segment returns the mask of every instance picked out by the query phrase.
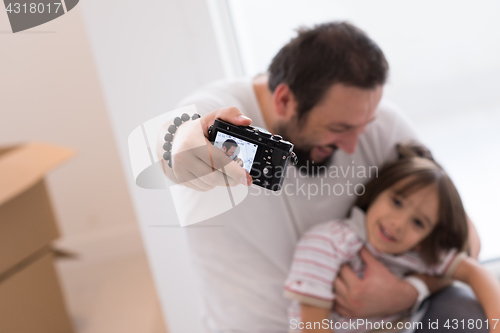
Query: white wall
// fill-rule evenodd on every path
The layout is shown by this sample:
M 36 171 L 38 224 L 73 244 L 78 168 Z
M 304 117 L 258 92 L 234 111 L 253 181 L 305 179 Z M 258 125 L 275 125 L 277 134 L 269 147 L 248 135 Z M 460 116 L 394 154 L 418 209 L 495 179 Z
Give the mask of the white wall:
M 117 1 L 88 0 L 80 2 L 88 36 L 91 45 L 124 170 L 138 217 L 157 288 L 169 331 L 182 333 L 199 332 L 197 294 L 193 284 L 193 273 L 188 261 L 183 229 L 167 226 L 178 225 L 169 191 L 142 189 L 136 186 L 130 168 L 127 140 L 131 131 L 144 122 L 156 116 L 172 110 L 180 99 L 196 88 L 213 80 L 223 78 L 224 74 L 210 20 L 208 7 L 204 0 L 183 1 L 179 0 L 149 2 L 126 0 Z
M 0 145 L 17 144 L 32 140 L 42 141 L 75 149 L 77 156 L 49 174 L 48 182 L 62 233 L 70 245 L 75 239 L 89 239 L 103 232 L 111 233 L 117 230 L 137 232 L 136 220 L 124 179 L 123 170 L 119 161 L 111 126 L 94 64 L 85 33 L 78 7 L 63 16 L 34 29 L 12 34 L 6 11 L 0 9 L 0 43 L 1 49 L 0 74 Z
M 429 0 L 409 1 L 387 0 L 380 1 L 360 0 L 355 1 L 337 0 L 286 0 L 268 1 L 262 0 L 248 1 L 230 0 L 229 3 L 246 74 L 252 75 L 266 70 L 272 58 L 287 41 L 296 35 L 294 31 L 298 26 L 311 26 L 318 23 L 336 20 L 347 20 L 365 30 L 383 50 L 391 66 L 389 85 L 395 98 L 400 92 L 430 85 L 451 83 L 468 78 L 485 78 L 486 82 L 496 82 L 487 78 L 500 74 L 500 42 L 496 35 L 500 29 L 500 22 L 497 18 L 500 11 L 500 2 L 492 0 L 469 1 L 465 0 L 447 0 L 435 1 Z M 420 113 L 419 107 L 426 104 L 413 105 L 415 101 L 407 102 L 408 106 L 404 108 L 410 113 Z M 475 83 L 466 88 L 471 89 L 483 88 L 488 85 Z M 485 98 L 487 92 L 492 99 L 493 89 L 487 89 L 481 96 Z M 467 96 L 454 96 L 462 102 L 467 100 Z

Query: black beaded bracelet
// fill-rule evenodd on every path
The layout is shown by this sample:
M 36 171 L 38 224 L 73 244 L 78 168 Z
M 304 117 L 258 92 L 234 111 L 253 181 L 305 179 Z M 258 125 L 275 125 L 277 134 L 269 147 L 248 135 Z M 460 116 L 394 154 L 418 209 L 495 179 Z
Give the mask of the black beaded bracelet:
M 172 167 L 171 162 L 171 151 L 173 138 L 176 131 L 179 126 L 186 122 L 190 120 L 195 120 L 201 117 L 199 114 L 195 113 L 190 117 L 186 112 L 179 117 L 174 118 L 173 124 L 168 127 L 168 132 L 164 138 L 165 142 L 163 148 L 165 152 L 162 157 L 169 163 L 167 163 L 170 168 Z

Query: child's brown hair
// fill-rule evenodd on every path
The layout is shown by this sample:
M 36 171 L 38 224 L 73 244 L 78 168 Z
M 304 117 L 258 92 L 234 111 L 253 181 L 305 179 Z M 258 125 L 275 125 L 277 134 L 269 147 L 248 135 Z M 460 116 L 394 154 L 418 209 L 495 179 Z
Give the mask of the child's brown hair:
M 461 250 L 465 248 L 468 237 L 467 217 L 461 200 L 457 190 L 450 178 L 440 165 L 435 162 L 430 152 L 425 147 L 414 144 L 409 145 L 398 145 L 397 149 L 399 157 L 396 161 L 387 164 L 379 171 L 379 177 L 373 179 L 366 185 L 364 194 L 357 198 L 355 205 L 366 212 L 379 194 L 405 179 L 409 179 L 404 185 L 396 189 L 398 194 L 405 197 L 425 187 L 435 184 L 438 190 L 439 206 L 438 221 L 432 232 L 420 243 L 420 255 L 427 264 L 437 264 L 439 250 L 448 250 L 454 248 Z

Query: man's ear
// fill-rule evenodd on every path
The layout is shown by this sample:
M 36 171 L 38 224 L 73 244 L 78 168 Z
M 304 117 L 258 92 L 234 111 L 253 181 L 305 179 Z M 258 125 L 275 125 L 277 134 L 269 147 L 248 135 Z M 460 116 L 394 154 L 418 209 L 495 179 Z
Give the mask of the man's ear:
M 297 107 L 297 103 L 294 95 L 287 84 L 281 83 L 275 88 L 273 95 L 273 102 L 275 111 L 278 117 L 284 120 L 290 120 L 294 116 Z

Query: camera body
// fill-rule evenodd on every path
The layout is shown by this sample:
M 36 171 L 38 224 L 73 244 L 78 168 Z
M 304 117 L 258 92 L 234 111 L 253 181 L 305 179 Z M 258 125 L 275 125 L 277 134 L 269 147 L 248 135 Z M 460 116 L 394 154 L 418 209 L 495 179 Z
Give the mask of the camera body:
M 230 153 L 238 150 L 238 159 L 243 160 L 244 167 L 249 173 L 252 178 L 254 184 L 270 190 L 277 191 L 281 189 L 286 173 L 287 166 L 289 162 L 296 164 L 297 159 L 293 150 L 294 145 L 287 141 L 283 140 L 281 136 L 272 134 L 264 129 L 251 126 L 237 126 L 221 120 L 217 118 L 209 129 L 209 140 L 215 146 L 221 149 L 229 156 Z

